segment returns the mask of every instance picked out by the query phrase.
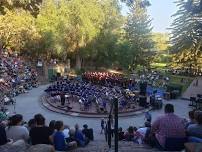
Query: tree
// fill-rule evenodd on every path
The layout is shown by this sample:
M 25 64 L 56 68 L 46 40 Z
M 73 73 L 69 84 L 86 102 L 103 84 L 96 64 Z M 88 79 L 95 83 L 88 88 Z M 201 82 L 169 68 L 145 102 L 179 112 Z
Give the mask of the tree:
M 155 56 L 153 61 L 151 62 L 158 63 L 169 63 L 171 60 L 171 55 L 169 53 L 169 37 L 168 33 L 153 33 L 152 36 L 152 40 L 153 40 L 155 44 L 154 45 L 154 50 L 156 55 Z
M 112 67 L 117 65 L 119 52 L 118 51 L 118 43 L 122 35 L 123 29 L 122 27 L 124 23 L 124 21 L 123 17 L 120 12 L 120 8 L 119 4 L 117 0 L 104 0 L 106 1 L 102 1 L 102 8 L 104 16 L 103 24 L 98 35 L 95 37 L 91 43 L 87 45 L 87 51 L 85 55 L 87 61 L 91 61 L 90 62 L 91 65 L 95 65 L 97 67 Z
M 188 0 L 187 2 L 186 9 L 193 14 L 197 14 L 202 12 L 202 0 L 198 1 L 197 3 L 193 0 Z
M 131 7 L 132 5 L 133 7 L 133 4 L 137 1 L 139 0 L 121 0 L 121 2 L 123 2 L 127 4 L 127 5 Z M 139 3 L 141 7 L 147 7 L 151 5 L 149 1 L 147 0 L 143 0 Z
M 82 56 L 84 49 L 88 43 L 90 43 L 99 33 L 103 23 L 103 16 L 104 16 L 101 5 L 102 1 L 93 0 L 89 1 L 83 0 L 70 0 L 69 2 L 68 0 L 69 18 L 69 25 L 70 25 L 65 33 L 66 33 L 66 40 L 68 44 L 68 51 L 74 52 L 76 60 L 76 68 L 79 69 L 81 68 L 83 58 Z
M 6 13 L 6 9 L 12 10 L 17 9 L 23 9 L 30 12 L 32 15 L 36 17 L 38 15 L 40 8 L 40 6 L 42 2 L 42 0 L 1 0 L 0 3 L 0 15 L 1 13 L 4 14 Z
M 125 28 L 126 35 L 126 39 L 128 39 L 130 47 L 131 53 L 130 59 L 129 59 L 131 62 L 131 66 L 135 68 L 138 64 L 145 66 L 148 66 L 150 61 L 150 57 L 152 54 L 151 49 L 153 48 L 153 44 L 151 31 L 152 30 L 151 25 L 151 19 L 150 21 L 148 14 L 147 16 L 146 8 L 141 6 L 142 1 L 140 0 L 136 0 L 131 8 L 130 13 L 130 14 L 128 17 L 127 22 Z
M 30 14 L 23 10 L 18 10 L 18 12 L 14 11 L 11 11 L 7 10 L 5 15 L 0 15 L 0 33 L 1 47 L 4 48 L 9 48 L 7 47 L 13 48 L 17 51 L 19 51 L 24 48 L 27 41 L 32 40 L 38 37 L 40 37 L 39 36 L 35 27 L 35 23 L 34 19 Z
M 186 59 L 188 64 L 189 64 L 190 60 L 196 61 L 197 57 L 200 57 L 200 52 L 202 49 L 202 24 L 201 20 L 202 16 L 202 12 L 198 11 L 193 13 L 193 11 L 191 10 L 189 5 L 192 4 L 191 9 L 193 7 L 193 3 L 191 1 L 180 0 L 176 2 L 179 9 L 173 16 L 176 17 L 171 26 L 172 31 L 172 35 L 170 39 L 172 46 L 171 48 L 173 53 L 180 54 L 185 58 L 180 60 L 184 64 L 186 64 Z M 201 1 L 199 0 L 195 0 L 194 2 L 194 6 L 199 6 L 201 5 Z M 187 55 L 189 55 L 188 59 Z
M 155 43 L 154 47 L 155 51 L 166 51 L 168 49 L 169 45 L 169 35 L 166 33 L 153 33 L 152 36 L 152 38 Z
M 43 54 L 45 55 L 46 59 L 50 59 L 53 55 L 59 56 L 65 49 L 67 44 L 65 44 L 65 39 L 66 33 L 65 33 L 69 25 L 69 18 L 67 2 L 64 0 L 57 3 L 56 2 L 55 0 L 46 0 L 42 5 L 40 12 L 36 20 L 36 26 L 41 36 L 42 36 L 40 44 L 39 54 Z

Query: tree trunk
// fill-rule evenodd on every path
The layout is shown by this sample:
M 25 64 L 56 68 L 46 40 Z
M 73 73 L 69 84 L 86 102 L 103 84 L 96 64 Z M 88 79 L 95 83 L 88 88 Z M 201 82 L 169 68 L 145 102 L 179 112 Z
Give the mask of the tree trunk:
M 81 58 L 79 52 L 77 52 L 76 55 L 76 69 L 80 70 L 81 68 Z

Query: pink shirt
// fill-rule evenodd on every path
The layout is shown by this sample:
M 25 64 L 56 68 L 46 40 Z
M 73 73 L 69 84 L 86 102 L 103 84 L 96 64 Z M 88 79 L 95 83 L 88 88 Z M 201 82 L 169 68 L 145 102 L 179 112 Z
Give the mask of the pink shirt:
M 160 145 L 164 147 L 166 137 L 172 137 L 181 138 L 185 137 L 185 127 L 183 123 L 183 119 L 172 113 L 170 113 L 159 117 L 152 125 L 152 129 L 151 131 L 156 134 L 155 135 L 157 139 L 160 144 Z

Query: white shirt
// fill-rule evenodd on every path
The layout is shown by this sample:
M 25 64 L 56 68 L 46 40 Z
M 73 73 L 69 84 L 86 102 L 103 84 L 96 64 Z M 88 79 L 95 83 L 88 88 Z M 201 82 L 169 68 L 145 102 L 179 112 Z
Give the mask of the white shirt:
M 64 129 L 63 132 L 65 136 L 65 138 L 69 138 L 69 129 Z
M 27 128 L 23 126 L 13 126 L 9 127 L 6 127 L 6 134 L 7 138 L 12 139 L 13 139 L 14 142 L 18 140 L 22 139 L 26 141 L 29 139 L 29 133 Z

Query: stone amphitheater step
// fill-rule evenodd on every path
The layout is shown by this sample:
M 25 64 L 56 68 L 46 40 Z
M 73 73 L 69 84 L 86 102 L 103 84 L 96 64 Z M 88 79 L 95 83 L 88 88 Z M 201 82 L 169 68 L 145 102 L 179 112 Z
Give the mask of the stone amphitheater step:
M 73 152 L 114 152 L 114 144 L 112 140 L 112 148 L 110 151 L 107 145 L 106 141 L 102 140 L 95 140 L 97 141 L 93 141 L 89 143 L 86 147 L 82 148 L 78 148 L 74 150 L 70 151 Z M 136 144 L 133 142 L 132 142 L 123 141 L 119 142 L 119 152 L 156 152 L 159 150 L 150 147 L 146 145 L 142 145 Z
M 45 85 L 49 83 L 48 79 L 44 78 L 46 77 L 44 76 L 39 75 L 38 77 L 38 81 L 40 84 L 41 85 Z

